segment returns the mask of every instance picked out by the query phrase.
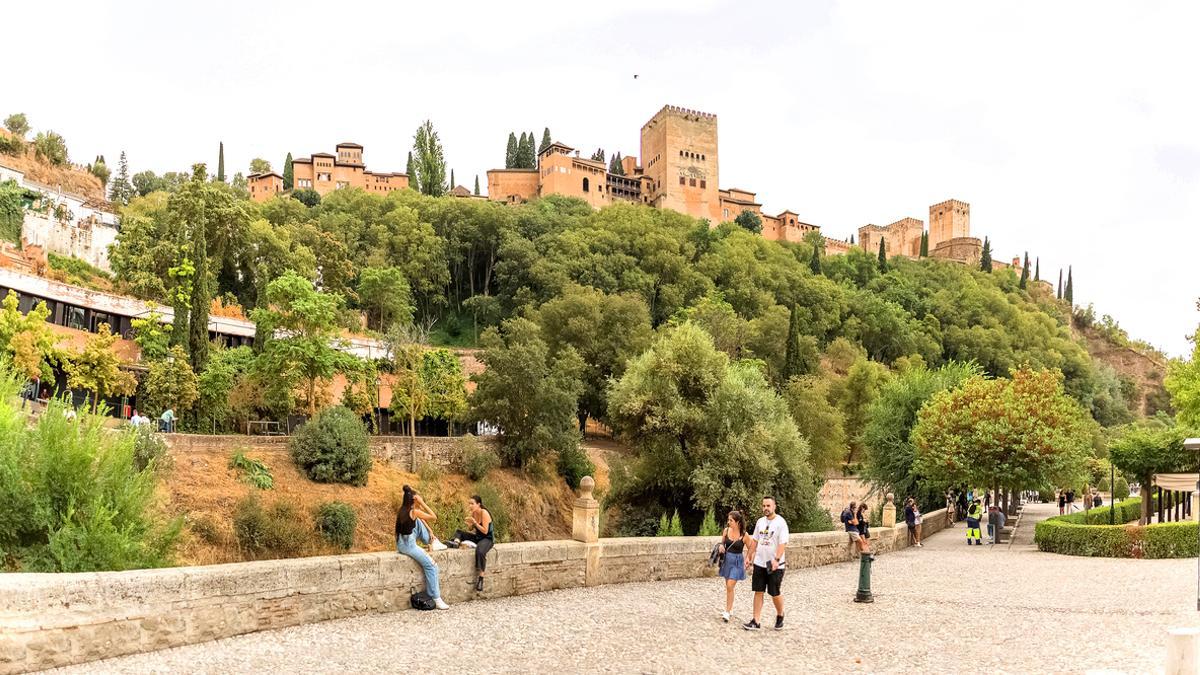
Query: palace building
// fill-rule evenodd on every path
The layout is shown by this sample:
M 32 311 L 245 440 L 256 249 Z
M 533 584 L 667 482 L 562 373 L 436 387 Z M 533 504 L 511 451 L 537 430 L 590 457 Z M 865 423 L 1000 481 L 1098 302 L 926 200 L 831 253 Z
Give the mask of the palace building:
M 343 142 L 335 146 L 336 154 L 314 153 L 309 157 L 293 159 L 293 188 L 297 190 L 304 189 L 313 189 L 323 197 L 334 190 L 349 187 L 356 187 L 371 193 L 382 194 L 409 187 L 409 178 L 407 174 L 394 172 L 376 172 L 368 171 L 363 161 L 364 146 L 351 142 Z M 251 196 L 255 201 L 265 201 L 283 192 L 283 179 L 281 175 L 270 172 L 262 174 L 252 174 L 247 180 Z

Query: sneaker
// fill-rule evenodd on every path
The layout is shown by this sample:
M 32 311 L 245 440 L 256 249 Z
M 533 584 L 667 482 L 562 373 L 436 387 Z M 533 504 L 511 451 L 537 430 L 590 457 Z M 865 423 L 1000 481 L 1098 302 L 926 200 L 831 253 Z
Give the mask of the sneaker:
M 923 545 L 922 543 L 918 543 L 917 542 L 916 547 L 923 547 Z
M 983 545 L 982 541 L 980 540 L 976 540 L 976 545 Z
M 722 620 L 727 623 L 730 621 L 730 613 L 726 611 L 723 611 L 721 615 L 722 616 Z
M 474 585 L 476 592 L 482 592 L 484 588 L 484 580 L 483 576 L 478 576 L 476 581 Z
M 784 625 L 784 619 L 783 615 L 777 615 L 774 628 L 778 631 L 783 629 Z
M 441 610 L 447 610 L 451 607 L 440 597 L 434 599 L 436 609 Z
M 459 546 L 463 548 L 472 548 L 470 549 L 478 548 L 476 542 L 470 541 L 459 542 Z
M 442 544 L 448 548 L 459 548 L 461 544 L 460 540 L 456 539 L 453 539 L 449 541 Z
M 430 547 L 431 551 L 438 551 L 445 550 L 449 547 L 447 545 L 439 540 L 434 540 Z
M 744 624 L 743 628 L 748 631 L 755 631 L 761 628 L 760 623 L 752 619 Z

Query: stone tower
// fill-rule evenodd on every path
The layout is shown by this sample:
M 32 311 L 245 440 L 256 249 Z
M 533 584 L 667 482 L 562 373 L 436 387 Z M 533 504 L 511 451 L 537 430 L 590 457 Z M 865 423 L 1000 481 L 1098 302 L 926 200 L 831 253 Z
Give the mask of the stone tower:
M 714 224 L 721 221 L 718 181 L 718 140 L 716 115 L 667 105 L 663 108 L 643 126 L 641 132 L 641 157 L 643 170 L 650 180 L 649 204 L 658 208 L 668 208 L 700 218 L 707 218 Z
M 969 204 L 955 199 L 951 199 L 929 207 L 929 241 L 928 246 L 931 253 L 941 243 L 951 239 L 970 236 L 970 215 Z

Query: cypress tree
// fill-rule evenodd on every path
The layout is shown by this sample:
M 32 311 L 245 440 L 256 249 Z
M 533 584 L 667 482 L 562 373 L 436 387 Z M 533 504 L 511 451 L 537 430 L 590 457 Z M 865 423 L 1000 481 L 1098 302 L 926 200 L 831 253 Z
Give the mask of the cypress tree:
M 850 234 L 849 243 L 853 245 L 855 242 L 855 236 L 852 232 L 851 236 Z
M 225 166 L 223 146 L 223 142 L 219 142 L 219 152 L 217 176 L 217 180 L 222 183 L 225 182 Z
M 417 179 L 418 181 L 417 170 L 413 158 L 412 152 L 410 150 L 407 157 L 406 172 L 409 179 L 409 184 L 413 189 L 417 189 Z
M 1028 285 L 1028 281 L 1030 277 L 1028 253 L 1026 251 L 1024 259 L 1024 264 L 1022 268 L 1022 272 L 1019 283 L 1019 288 L 1026 289 Z
M 1057 289 L 1056 294 L 1056 299 L 1062 299 L 1063 295 L 1063 287 L 1062 272 L 1060 267 Z
M 294 171 L 292 154 L 289 152 L 285 159 L 283 173 L 283 186 L 285 190 L 289 190 L 293 189 L 294 183 Z
M 518 142 L 514 133 L 510 132 L 507 145 L 506 151 L 505 168 L 508 169 L 516 168 L 516 162 L 518 147 Z
M 985 237 L 980 260 L 980 270 L 989 273 L 992 271 L 992 257 L 990 241 L 987 237 Z
M 537 141 L 534 132 L 530 131 L 528 135 L 527 154 L 527 165 L 523 168 L 530 169 L 537 169 Z
M 885 238 L 881 236 L 878 253 L 878 266 L 881 273 L 886 273 L 887 269 L 887 261 L 885 247 Z
M 781 379 L 786 382 L 793 377 L 805 374 L 805 369 L 799 351 L 800 327 L 800 319 L 797 307 L 793 304 L 790 311 L 789 325 L 785 353 L 785 361 Z
M 480 189 L 480 185 L 478 173 L 475 177 L 474 190 L 474 195 L 478 196 L 481 194 Z
M 552 140 L 550 131 L 547 126 L 544 130 L 541 142 L 538 148 L 538 155 L 540 155 L 548 146 L 552 144 Z
M 1069 266 L 1067 280 L 1063 297 L 1069 304 L 1073 306 L 1073 275 L 1071 266 Z
M 1040 257 L 1036 258 L 1034 280 L 1036 281 L 1040 281 Z
M 810 262 L 810 269 L 814 274 L 818 275 L 822 274 L 822 271 L 820 259 L 820 251 L 818 246 L 814 246 Z
M 455 174 L 453 169 L 451 169 L 450 179 L 450 183 L 449 188 L 452 189 L 456 187 Z
M 923 230 L 920 244 L 919 257 L 923 258 L 928 257 L 929 253 L 929 245 L 928 232 Z

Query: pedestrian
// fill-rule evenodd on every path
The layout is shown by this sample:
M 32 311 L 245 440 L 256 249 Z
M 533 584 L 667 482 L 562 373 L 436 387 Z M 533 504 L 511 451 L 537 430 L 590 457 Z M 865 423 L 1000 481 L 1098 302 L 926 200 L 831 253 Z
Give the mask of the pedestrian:
M 987 508 L 987 521 L 988 545 L 994 545 L 997 541 L 1002 516 L 999 508 L 994 505 Z
M 734 510 L 728 514 L 727 523 L 722 535 L 722 542 L 719 549 L 721 556 L 719 574 L 725 581 L 726 598 L 725 609 L 722 613 L 722 620 L 728 623 L 732 609 L 736 584 L 747 577 L 744 552 L 747 545 L 752 545 L 752 540 L 745 526 L 745 519 L 740 511 Z
M 1066 493 L 1065 489 L 1061 488 L 1058 491 L 1058 507 L 1060 515 L 1064 515 L 1065 511 L 1066 501 Z
M 905 499 L 904 512 L 904 519 L 906 524 L 908 545 L 912 546 L 916 544 L 918 540 L 916 537 L 916 516 L 915 501 L 911 496 Z
M 870 511 L 866 502 L 861 502 L 858 507 L 856 514 L 857 525 L 858 531 L 861 536 L 863 541 L 866 542 L 868 549 L 870 540 L 869 521 Z
M 747 630 L 757 630 L 761 628 L 760 623 L 764 591 L 771 596 L 776 612 L 775 630 L 782 630 L 784 623 L 784 602 L 780 591 L 786 565 L 786 545 L 789 540 L 789 530 L 785 519 L 776 513 L 776 502 L 773 496 L 765 496 L 762 501 L 763 516 L 757 521 L 752 537 L 750 557 L 746 562 L 747 567 L 753 564 L 752 589 L 754 593 L 753 618 L 742 627 Z
M 915 524 L 915 547 L 923 547 L 922 538 L 923 516 L 917 503 L 914 498 L 912 506 L 913 507 Z
M 973 538 L 975 544 L 982 545 L 982 541 L 980 529 L 980 521 L 983 513 L 980 499 L 976 498 L 971 504 L 967 512 L 967 543 L 971 546 Z
M 445 610 L 450 608 L 440 595 L 438 569 L 429 556 L 418 544 L 423 539 L 429 542 L 435 541 L 426 523 L 431 523 L 437 521 L 437 516 L 416 491 L 408 485 L 404 485 L 402 503 L 396 519 L 395 534 L 397 541 L 397 552 L 411 558 L 421 566 L 425 577 L 426 587 L 425 592 L 432 598 L 437 609 Z
M 946 512 L 946 528 L 948 529 L 953 527 L 955 520 L 955 504 L 952 495 L 947 495 Z
M 170 433 L 174 432 L 175 415 L 172 409 L 168 407 L 161 415 L 159 419 L 159 431 L 165 433 Z
M 860 556 L 864 555 L 871 556 L 869 546 L 869 542 L 863 538 L 858 526 L 858 506 L 856 502 L 850 501 L 847 509 L 843 510 L 840 519 L 843 524 L 845 531 L 850 538 L 851 543 L 858 549 Z
M 482 498 L 478 495 L 473 495 L 469 500 L 467 505 L 468 513 L 465 523 L 468 530 L 457 530 L 451 542 L 446 544 L 451 547 L 468 546 L 475 548 L 475 561 L 477 576 L 475 583 L 475 591 L 483 592 L 484 586 L 484 575 L 486 571 L 486 555 L 494 545 L 494 530 L 492 517 L 490 513 L 484 506 Z
M 1066 509 L 1068 513 L 1074 512 L 1075 508 L 1074 503 L 1076 494 L 1073 488 L 1067 488 L 1066 493 Z
M 1093 500 L 1093 508 L 1100 508 L 1103 504 L 1103 499 L 1100 493 L 1098 491 L 1094 493 Z
M 957 494 L 956 507 L 957 505 L 957 516 L 960 520 L 965 518 L 969 506 L 969 502 L 965 490 L 959 490 Z

